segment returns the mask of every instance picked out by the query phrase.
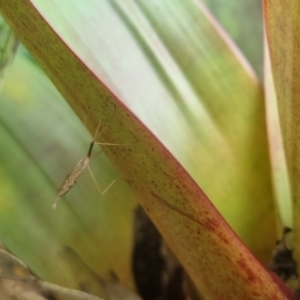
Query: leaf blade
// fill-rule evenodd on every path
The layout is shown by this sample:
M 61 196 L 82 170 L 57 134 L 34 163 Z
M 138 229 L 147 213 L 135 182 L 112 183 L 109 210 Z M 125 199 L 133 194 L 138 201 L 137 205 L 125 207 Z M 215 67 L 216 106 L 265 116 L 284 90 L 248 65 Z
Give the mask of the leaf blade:
M 87 98 L 93 113 L 89 113 L 91 126 L 96 127 L 100 114 L 104 113 L 104 102 L 108 96 L 110 102 L 106 108 L 106 113 L 112 114 L 113 106 L 117 107 L 114 119 L 111 123 L 110 131 L 106 133 L 105 137 L 113 142 L 131 142 L 134 146 L 125 147 L 121 150 L 106 149 L 107 153 L 118 166 L 131 184 L 139 193 L 143 204 L 157 224 L 199 287 L 212 297 L 225 296 L 225 298 L 232 297 L 232 291 L 236 292 L 235 297 L 239 299 L 246 295 L 261 293 L 261 299 L 268 296 L 274 299 L 281 299 L 292 298 L 273 278 L 253 257 L 244 247 L 222 218 L 213 207 L 205 195 L 186 172 L 174 158 L 132 114 L 115 98 L 106 89 L 82 62 L 61 43 L 60 43 L 47 26 L 40 33 L 49 35 L 53 38 L 57 45 L 48 47 L 47 51 L 62 54 L 56 61 L 44 62 L 44 66 L 52 76 L 62 92 L 78 112 L 83 107 Z M 184 248 L 178 234 L 174 234 L 174 231 L 181 234 L 194 250 L 204 247 L 210 250 L 208 257 L 226 270 L 221 276 L 216 268 L 205 269 L 204 261 L 197 259 L 197 251 L 186 257 L 188 249 Z M 213 278 L 234 278 L 238 273 L 239 283 L 239 289 L 231 279 L 224 285 L 217 287 L 213 281 L 198 270 L 205 270 Z M 27 13 L 35 22 L 40 21 L 39 26 L 45 26 L 39 15 L 29 4 L 25 3 L 28 9 Z M 68 64 L 68 74 L 58 74 L 57 69 L 60 63 Z M 31 49 L 34 51 L 34 43 L 43 43 L 43 37 L 37 38 L 39 32 L 35 31 L 35 41 L 31 40 Z M 249 275 L 259 274 L 259 279 L 249 282 Z M 31 30 L 25 33 L 28 37 L 35 26 L 27 17 Z M 20 18 L 26 18 L 26 14 L 20 15 L 16 14 L 15 27 Z M 44 50 L 35 52 L 42 59 Z M 189 226 L 178 226 L 178 222 L 186 222 Z M 201 236 L 194 237 L 199 230 L 205 233 Z M 158 174 L 158 178 L 153 182 L 153 174 Z M 219 255 L 218 249 L 224 255 L 218 259 Z M 190 263 L 189 259 L 194 260 L 195 264 Z M 242 271 L 237 267 L 243 265 Z M 124 130 L 124 122 L 128 127 Z M 227 246 L 225 240 L 231 243 Z M 11 5 L 7 1 L 4 5 Z M 83 112 L 88 113 L 86 107 Z M 99 98 L 103 101 L 99 104 Z M 195 217 L 197 222 L 192 221 Z M 265 287 L 262 292 L 261 286 Z M 61 57 L 67 60 L 62 61 Z M 208 285 L 205 284 L 208 279 Z

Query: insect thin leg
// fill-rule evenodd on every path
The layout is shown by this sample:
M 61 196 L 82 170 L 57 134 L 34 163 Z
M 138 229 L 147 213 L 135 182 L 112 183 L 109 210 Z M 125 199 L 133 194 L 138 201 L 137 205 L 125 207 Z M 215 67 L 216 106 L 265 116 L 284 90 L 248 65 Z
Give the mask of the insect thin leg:
M 98 124 L 97 128 L 95 132 L 95 134 L 93 138 L 93 141 L 95 141 L 98 135 L 102 133 L 103 131 L 102 129 L 99 134 L 99 129 L 101 128 L 102 120 L 101 118 Z
M 88 169 L 91 176 L 96 186 L 98 191 L 100 194 L 101 196 L 102 194 L 102 192 L 94 176 L 92 171 L 88 165 Z
M 112 120 L 115 115 L 116 107 L 117 106 L 113 103 L 112 102 L 114 109 L 114 111 L 112 117 L 111 117 L 109 122 L 107 123 L 99 133 L 98 132 L 101 127 L 101 123 L 102 119 L 100 121 L 98 126 L 94 137 L 94 141 L 102 134 L 107 127 L 109 123 L 111 123 Z M 110 97 L 108 97 L 105 102 L 105 106 L 106 108 L 107 104 L 110 99 Z M 105 107 L 104 110 L 106 109 Z
M 89 166 L 88 165 L 88 169 L 95 184 L 101 196 L 105 194 L 116 181 L 118 179 L 113 180 L 105 189 L 106 190 L 102 191 L 101 190 L 98 184 L 97 183 L 97 182 Z
M 107 123 L 99 133 L 98 134 L 99 128 L 100 127 L 97 127 L 96 136 L 95 134 L 94 140 L 95 140 L 103 133 L 106 128 L 107 128 L 108 124 Z
M 118 179 L 114 179 L 106 188 L 102 193 L 101 196 L 103 196 L 112 186 L 116 181 Z
M 110 143 L 108 143 L 102 142 L 104 143 L 100 142 L 96 142 L 98 143 L 94 143 L 98 145 L 115 146 L 122 146 L 127 144 Z

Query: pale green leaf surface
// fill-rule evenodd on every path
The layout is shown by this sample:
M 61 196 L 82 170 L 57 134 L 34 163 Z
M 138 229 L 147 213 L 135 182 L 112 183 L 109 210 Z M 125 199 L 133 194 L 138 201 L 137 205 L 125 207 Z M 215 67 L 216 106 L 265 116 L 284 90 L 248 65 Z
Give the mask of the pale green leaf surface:
M 245 0 L 241 1 L 233 0 L 227 0 L 226 3 L 222 0 L 203 0 L 203 1 L 219 21 L 228 34 L 229 34 L 245 55 L 255 70 L 262 82 L 263 76 L 263 40 L 262 7 L 261 0 Z
M 48 79 L 21 53 L 18 57 L 5 83 L 1 99 L 1 139 L 3 147 L 1 147 L 1 187 L 0 234 L 2 242 L 29 265 L 41 277 L 70 287 L 79 288 L 84 282 L 95 294 L 99 294 L 99 284 L 97 276 L 107 276 L 113 270 L 125 284 L 132 286 L 129 263 L 131 232 L 131 220 L 132 210 L 135 206 L 135 201 L 130 200 L 130 192 L 121 179 L 115 184 L 119 189 L 112 189 L 101 198 L 87 171 L 80 178 L 77 185 L 62 201 L 72 200 L 69 205 L 62 203 L 56 211 L 52 210 L 51 206 L 56 196 L 58 189 L 67 173 L 72 170 L 78 160 L 86 154 L 92 137 L 82 128 L 71 110 L 63 101 Z M 100 186 L 104 189 L 112 180 L 120 178 L 102 153 L 91 160 L 91 167 Z M 127 195 L 125 202 L 122 196 L 125 192 Z M 123 248 L 122 254 L 119 251 L 119 246 Z M 101 167 L 97 171 L 96 164 Z
M 190 1 L 143 2 L 137 1 L 105 1 L 89 3 L 83 7 L 70 1 L 58 2 L 36 1 L 44 15 L 64 38 L 64 39 L 95 73 L 106 82 L 172 152 L 204 190 L 217 207 L 247 245 L 263 260 L 267 260 L 275 238 L 272 190 L 270 182 L 264 110 L 263 95 L 260 87 L 253 77 L 252 71 L 242 58 L 238 59 L 233 56 L 229 48 L 239 55 L 230 42 L 224 43 L 215 30 L 221 31 L 204 8 Z
M 294 252 L 296 261 L 300 262 L 300 184 L 300 159 L 299 150 L 300 142 L 299 138 L 300 134 L 300 112 L 299 108 L 300 98 L 299 81 L 300 59 L 300 10 L 299 1 L 295 0 L 291 1 L 285 1 L 269 0 L 264 2 L 264 7 L 266 23 L 266 30 L 267 38 L 270 54 L 271 65 L 274 81 L 274 86 L 277 96 L 278 105 L 281 129 L 283 137 L 283 141 L 287 163 L 288 173 L 290 181 L 291 194 L 293 205 Z
M 267 43 L 266 42 L 265 61 L 265 76 L 266 114 L 269 140 L 273 180 L 276 199 L 277 203 L 278 221 L 278 236 L 281 236 L 283 227 L 287 226 L 292 228 L 292 203 L 286 159 L 283 144 L 282 134 L 280 127 L 277 96 L 274 86 L 274 82 L 273 80 Z
M 19 45 L 19 41 L 18 39 L 13 32 L 5 22 L 1 16 L 0 17 L 0 89 L 2 86 L 2 84 L 4 80 L 5 75 L 11 64 L 14 58 L 17 51 Z

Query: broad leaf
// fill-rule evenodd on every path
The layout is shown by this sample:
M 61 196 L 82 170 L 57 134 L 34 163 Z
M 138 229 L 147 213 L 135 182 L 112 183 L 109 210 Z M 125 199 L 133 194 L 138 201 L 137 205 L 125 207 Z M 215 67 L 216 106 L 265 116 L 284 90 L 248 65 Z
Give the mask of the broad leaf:
M 107 155 L 117 166 L 123 176 L 139 195 L 139 199 L 158 227 L 201 291 L 208 297 L 227 298 L 234 296 L 239 299 L 260 294 L 260 298 L 286 299 L 288 293 L 279 287 L 276 281 L 253 257 L 231 230 L 190 176 L 153 135 L 153 132 L 169 148 L 214 201 L 243 239 L 262 256 L 266 255 L 271 244 L 265 238 L 273 239 L 274 218 L 269 170 L 262 92 L 253 75 L 242 59 L 238 59 L 233 45 L 220 38 L 213 20 L 204 7 L 193 2 L 111 2 L 95 3 L 82 7 L 52 2 L 46 7 L 39 3 L 40 15 L 31 2 L 6 1 L 2 0 L 0 4 L 4 15 L 44 68 L 58 88 L 82 119 L 86 116 L 88 126 L 93 133 L 101 117 L 108 125 L 102 136 L 104 142 L 121 143 L 124 147 L 103 147 Z M 86 22 L 100 16 L 96 13 L 105 9 L 111 9 L 117 19 L 127 26 L 126 45 L 139 46 L 140 52 L 121 52 L 121 45 L 101 43 L 101 27 L 99 23 Z M 138 55 L 146 62 L 142 65 L 127 62 L 115 77 L 110 73 L 112 60 L 105 61 L 98 52 L 105 47 L 115 55 L 118 51 L 121 56 L 135 60 Z M 84 45 L 90 45 L 88 36 L 79 31 L 89 32 L 85 26 L 74 27 L 76 35 L 65 35 L 61 27 L 71 30 L 79 19 L 84 16 L 85 24 L 96 26 L 92 32 L 99 32 L 97 46 L 82 50 L 74 47 L 80 35 Z M 109 29 L 124 39 L 125 35 L 121 26 L 117 30 Z M 119 97 L 115 97 L 98 78 L 106 82 Z M 51 30 L 44 18 L 52 24 L 59 35 Z M 161 122 L 151 124 L 154 117 Z M 63 43 L 62 39 L 70 46 L 74 53 Z M 106 70 L 100 62 L 110 65 Z M 131 112 L 139 116 L 144 126 Z M 65 14 L 73 9 L 72 16 Z M 260 235 L 254 234 L 258 227 Z M 65 23 L 59 23 L 61 16 Z M 224 77 L 225 71 L 231 75 Z M 103 73 L 110 75 L 103 78 Z
M 291 191 L 291 196 L 293 203 L 293 215 L 294 243 L 294 252 L 296 260 L 300 262 L 300 194 L 299 177 L 300 157 L 299 153 L 300 117 L 299 103 L 300 99 L 299 84 L 299 77 L 300 57 L 299 53 L 300 41 L 300 26 L 299 3 L 297 0 L 289 1 L 266 0 L 264 3 L 264 10 L 266 22 L 266 35 L 270 53 L 271 67 L 273 75 L 274 83 L 278 104 L 279 114 L 288 171 L 289 184 Z M 289 200 L 287 195 L 287 202 Z

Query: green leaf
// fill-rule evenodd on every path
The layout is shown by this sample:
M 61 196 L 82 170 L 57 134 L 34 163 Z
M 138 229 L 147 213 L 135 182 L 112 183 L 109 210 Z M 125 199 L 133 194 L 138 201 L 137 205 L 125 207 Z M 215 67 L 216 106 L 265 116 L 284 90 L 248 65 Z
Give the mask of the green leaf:
M 139 199 L 160 230 L 167 241 L 203 294 L 208 297 L 241 299 L 245 296 L 276 299 L 288 299 L 288 292 L 254 258 L 229 227 L 191 177 L 154 136 L 152 132 L 172 151 L 189 172 L 200 184 L 240 235 L 261 257 L 269 252 L 274 235 L 274 217 L 269 170 L 263 99 L 261 88 L 233 45 L 223 40 L 215 29 L 216 25 L 202 5 L 193 2 L 167 1 L 162 3 L 158 1 L 129 3 L 125 2 L 94 3 L 80 7 L 76 5 L 60 5 L 56 2 L 47 3 L 47 7 L 39 5 L 39 10 L 55 28 L 58 35 L 50 28 L 31 2 L 6 1 L 0 0 L 1 10 L 16 32 L 41 64 L 61 92 L 82 119 L 86 117 L 89 130 L 94 133 L 100 118 L 108 125 L 102 136 L 104 142 L 121 143 L 124 147 L 103 147 L 108 157 L 112 160 L 128 183 L 136 190 Z M 108 7 L 123 25 L 112 31 L 119 37 L 117 45 L 102 42 L 99 12 L 104 13 Z M 118 70 L 118 76 L 112 76 L 112 56 L 119 52 L 125 59 Z M 79 22 L 82 17 L 86 25 L 96 26 L 92 33 L 99 32 L 95 44 L 87 43 L 95 40 L 95 35 L 89 40 L 89 30 Z M 126 37 L 126 46 L 138 46 L 139 52 L 128 53 L 121 51 Z M 106 46 L 111 55 L 109 60 L 102 57 L 100 52 Z M 110 92 L 98 77 L 102 78 L 120 98 L 122 102 Z M 79 37 L 90 47 L 74 47 Z M 72 29 L 67 36 L 61 31 L 62 23 L 65 29 Z M 145 126 L 133 115 L 132 111 L 144 122 Z M 149 73 L 140 73 L 147 65 Z M 141 67 L 138 63 L 139 56 L 144 63 Z M 136 72 L 136 77 L 131 73 L 126 73 L 131 69 Z M 99 59 L 92 56 L 99 50 Z M 100 68 L 99 62 L 110 67 Z M 154 117 L 161 122 L 150 122 Z M 62 42 L 68 43 L 74 53 Z M 98 19 L 97 23 L 88 21 Z
M 103 77 L 107 85 L 124 100 L 127 104 L 171 151 L 200 185 L 245 243 L 265 262 L 268 258 L 275 239 L 273 203 L 269 170 L 263 98 L 262 91 L 242 57 L 238 60 L 227 47 L 234 48 L 230 42 L 224 43 L 215 29 L 200 10 L 191 3 L 181 4 L 176 2 L 170 5 L 164 4 L 130 5 L 125 2 L 101 2 L 87 5 L 83 8 L 79 5 L 57 5 L 40 1 L 40 5 L 48 19 L 74 50 L 96 74 Z M 94 22 L 94 11 L 101 11 L 106 18 L 97 18 L 97 23 Z M 126 47 L 122 46 L 126 36 Z M 109 26 L 110 34 L 105 34 Z M 78 43 L 78 36 L 83 43 Z M 257 230 L 262 234 L 257 236 Z M 237 49 L 233 49 L 238 56 Z M 116 68 L 116 61 L 120 62 Z M 179 15 L 182 21 L 178 22 Z
M 274 84 L 268 51 L 268 46 L 266 42 L 265 61 L 265 71 L 266 113 L 269 137 L 269 141 L 272 166 L 272 173 L 273 177 L 275 194 L 277 203 L 278 215 L 278 224 L 281 224 L 281 227 L 287 226 L 291 228 L 293 227 L 292 222 L 292 212 L 291 193 L 289 183 L 289 179 L 285 154 L 280 126 L 278 109 L 277 96 L 274 86 Z
M 263 29 L 262 6 L 260 0 L 245 0 L 243 1 L 227 0 L 225 6 L 223 0 L 205 0 L 203 1 L 219 21 L 222 26 L 235 42 L 252 65 L 261 81 L 263 77 Z
M 300 26 L 299 5 L 298 1 L 264 1 L 264 10 L 266 22 L 266 30 L 267 38 L 270 54 L 271 65 L 278 104 L 281 129 L 283 137 L 283 142 L 287 164 L 289 183 L 293 205 L 293 216 L 294 242 L 294 253 L 296 261 L 300 262 L 300 224 L 299 220 L 300 206 L 299 169 L 300 165 L 299 146 L 299 142 L 300 128 L 299 123 L 300 119 L 299 106 L 300 95 L 299 90 L 299 76 L 298 76 L 300 64 L 299 48 L 300 34 Z
M 12 31 L 7 25 L 1 17 L 0 18 L 0 46 L 1 44 L 0 51 L 0 80 L 1 86 L 4 79 L 5 74 L 9 68 L 14 58 L 19 45 L 19 41 Z
M 125 285 L 132 286 L 130 263 L 131 244 L 130 246 L 132 209 L 137 205 L 131 193 L 122 180 L 117 181 L 117 189 L 112 189 L 101 198 L 87 171 L 82 175 L 77 185 L 64 199 L 56 212 L 51 208 L 62 180 L 82 156 L 86 155 L 91 138 L 88 133 L 78 121 L 69 107 L 63 101 L 51 83 L 24 54 L 20 53 L 7 77 L 3 90 L 1 115 L 1 139 L 6 147 L 1 147 L 0 153 L 1 161 L 1 192 L 0 231 L 1 241 L 19 257 L 25 261 L 35 273 L 43 278 L 70 288 L 80 289 L 83 284 L 93 293 L 104 296 L 99 285 L 99 277 L 107 277 L 112 269 Z M 113 179 L 120 178 L 105 156 L 101 154 L 92 159 L 91 168 L 101 188 L 105 188 Z M 124 202 L 124 194 L 128 195 Z M 100 168 L 96 169 L 97 164 Z

